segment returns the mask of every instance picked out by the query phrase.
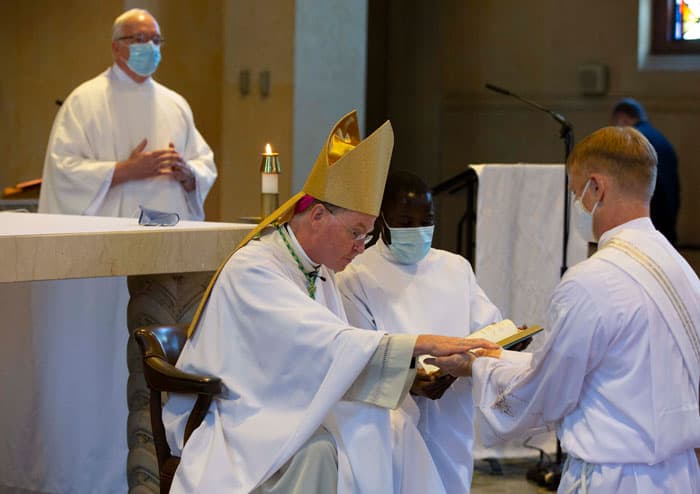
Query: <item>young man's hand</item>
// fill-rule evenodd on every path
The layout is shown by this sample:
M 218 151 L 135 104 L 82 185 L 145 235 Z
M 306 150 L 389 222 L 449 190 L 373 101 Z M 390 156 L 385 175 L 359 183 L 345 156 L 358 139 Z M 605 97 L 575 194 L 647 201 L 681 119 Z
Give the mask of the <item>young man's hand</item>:
M 433 400 L 439 399 L 457 378 L 448 374 L 434 373 L 428 374 L 422 369 L 418 369 L 414 382 L 410 390 L 411 395 L 426 397 Z

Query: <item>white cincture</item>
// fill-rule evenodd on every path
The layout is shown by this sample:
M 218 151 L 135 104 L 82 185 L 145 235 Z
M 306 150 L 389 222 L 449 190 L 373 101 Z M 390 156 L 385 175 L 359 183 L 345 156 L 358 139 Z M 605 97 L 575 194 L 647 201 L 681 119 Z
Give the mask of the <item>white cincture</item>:
M 564 494 L 572 494 L 580 487 L 581 494 L 587 494 L 587 488 L 589 480 L 593 470 L 593 464 L 586 462 L 582 460 L 577 460 L 581 462 L 581 470 L 580 475 L 578 480 L 571 484 Z M 567 461 L 567 470 L 569 464 L 570 458 Z

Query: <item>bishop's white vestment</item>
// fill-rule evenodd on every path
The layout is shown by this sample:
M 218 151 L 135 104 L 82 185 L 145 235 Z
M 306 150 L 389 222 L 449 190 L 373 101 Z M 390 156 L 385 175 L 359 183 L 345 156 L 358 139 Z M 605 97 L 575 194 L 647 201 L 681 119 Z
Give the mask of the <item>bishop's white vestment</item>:
M 31 346 L 21 358 L 35 360 L 36 376 L 17 376 L 28 380 L 26 388 L 34 390 L 35 401 L 26 417 L 27 424 L 16 424 L 15 430 L 29 430 L 32 436 L 22 435 L 15 447 L 13 430 L 9 448 L 21 448 L 32 461 L 32 466 L 16 465 L 17 477 L 5 479 L 11 484 L 42 492 L 82 493 L 89 492 L 122 493 L 127 491 L 127 373 L 126 350 L 128 335 L 126 316 L 128 294 L 125 277 L 106 278 L 32 282 L 28 289 L 31 307 L 25 328 L 16 329 L 31 332 Z M 136 217 L 139 205 L 179 213 L 183 220 L 202 220 L 204 200 L 217 175 L 211 150 L 195 128 L 191 110 L 183 98 L 150 78 L 138 85 L 115 65 L 97 77 L 81 85 L 70 94 L 58 111 L 48 143 L 38 212 L 64 214 Z M 125 159 L 145 137 L 149 141 L 145 151 L 166 148 L 172 142 L 196 177 L 196 190 L 187 193 L 180 183 L 168 176 L 123 183 L 109 188 L 116 161 Z
M 485 443 L 525 434 L 531 429 L 556 423 L 562 447 L 570 454 L 558 492 L 580 492 L 582 482 L 586 483 L 588 491 L 598 494 L 623 493 L 683 493 L 700 492 L 700 473 L 693 449 L 700 446 L 700 413 L 698 409 L 698 384 L 700 376 L 700 282 L 693 270 L 653 226 L 649 218 L 640 218 L 611 229 L 602 235 L 595 255 L 569 269 L 555 291 L 550 302 L 545 341 L 529 363 L 518 367 L 490 358 L 478 358 L 473 365 L 473 384 L 480 430 Z
M 338 453 L 338 493 L 408 493 L 443 492 L 439 478 L 417 433 L 409 427 L 401 441 L 402 451 L 393 450 L 389 409 L 399 406 L 416 374 L 409 366 L 416 337 L 411 335 L 386 336 L 381 333 L 354 328 L 348 324 L 332 270 L 319 266 L 314 300 L 307 290 L 307 280 L 288 249 L 293 249 L 307 272 L 314 267 L 289 228 L 281 227 L 289 234 L 290 248 L 284 244 L 280 230 L 268 229 L 259 240 L 251 241 L 232 256 L 219 275 L 196 330 L 184 348 L 177 365 L 182 370 L 221 377 L 225 392 L 215 399 L 202 425 L 193 432 L 182 452 L 171 493 L 247 493 L 261 485 L 283 466 L 321 426 L 332 433 Z M 165 406 L 163 415 L 169 442 L 175 452 L 181 449 L 185 423 L 194 400 L 174 395 Z M 407 463 L 392 468 L 393 456 Z
M 388 247 L 381 241 L 360 255 L 342 272 L 338 274 L 338 282 L 350 323 L 356 326 L 388 332 L 413 334 L 428 333 L 460 337 L 502 319 L 499 311 L 490 301 L 478 285 L 469 262 L 462 257 L 442 250 L 431 249 L 425 258 L 415 264 L 405 265 L 396 262 Z M 454 383 L 438 401 L 423 397 L 407 397 L 401 411 L 391 412 L 394 418 L 403 413 L 411 417 L 417 410 L 419 417 L 414 417 L 448 493 L 469 493 L 473 471 L 472 457 L 474 409 L 469 378 L 461 378 Z

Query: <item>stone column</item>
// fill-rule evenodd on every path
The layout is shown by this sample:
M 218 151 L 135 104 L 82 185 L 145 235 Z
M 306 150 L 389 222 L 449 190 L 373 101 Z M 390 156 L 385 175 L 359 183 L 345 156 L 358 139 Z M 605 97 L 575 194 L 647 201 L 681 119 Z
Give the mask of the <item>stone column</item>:
M 159 494 L 159 483 L 158 466 L 150 423 L 149 400 L 149 392 L 144 379 L 140 351 L 133 337 L 134 331 L 139 327 L 157 324 L 166 325 L 190 321 L 214 272 L 176 274 L 131 276 L 127 278 L 130 297 L 127 313 L 127 323 L 130 336 L 127 349 L 127 361 L 129 372 L 127 388 L 127 397 L 129 413 L 127 428 L 127 436 L 129 451 L 127 463 L 127 475 L 130 494 Z

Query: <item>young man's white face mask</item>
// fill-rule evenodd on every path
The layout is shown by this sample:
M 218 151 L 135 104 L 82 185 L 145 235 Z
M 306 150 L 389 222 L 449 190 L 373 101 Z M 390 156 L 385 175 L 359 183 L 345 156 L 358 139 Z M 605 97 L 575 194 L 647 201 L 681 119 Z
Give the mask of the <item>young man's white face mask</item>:
M 574 200 L 573 215 L 572 219 L 574 226 L 581 236 L 588 242 L 595 242 L 593 231 L 593 215 L 600 201 L 597 200 L 590 212 L 586 210 L 582 202 L 585 195 L 592 180 L 589 178 L 586 183 L 580 197 Z
M 412 227 L 402 228 L 388 227 L 391 237 L 391 242 L 388 246 L 397 262 L 401 264 L 415 264 L 424 258 L 428 253 L 431 247 L 434 230 L 434 226 Z

